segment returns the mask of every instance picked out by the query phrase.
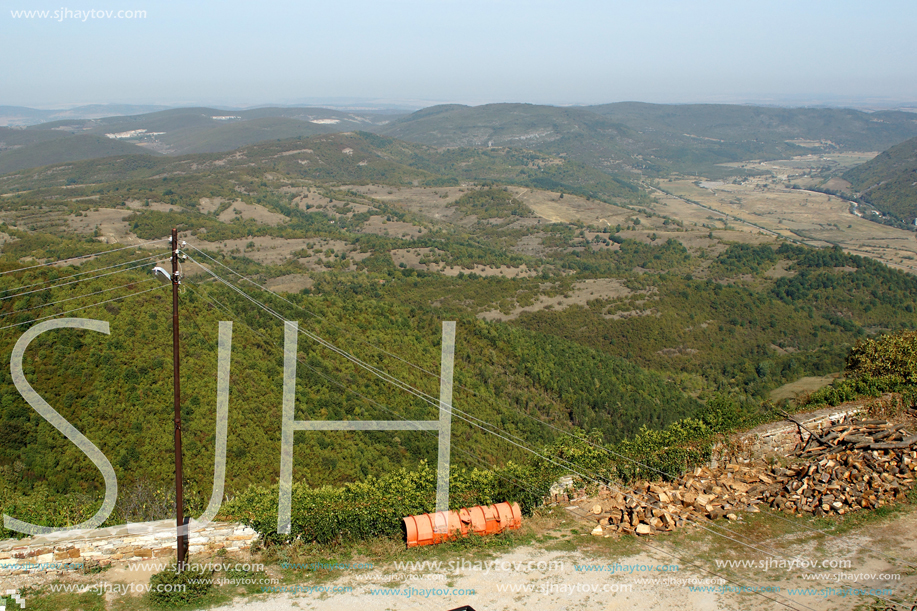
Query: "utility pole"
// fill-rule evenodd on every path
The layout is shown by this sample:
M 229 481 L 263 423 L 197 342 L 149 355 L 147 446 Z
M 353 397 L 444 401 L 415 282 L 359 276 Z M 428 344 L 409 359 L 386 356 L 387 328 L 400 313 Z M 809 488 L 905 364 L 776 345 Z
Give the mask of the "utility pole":
M 182 533 L 182 528 L 184 524 L 183 505 L 183 479 L 181 433 L 179 334 L 179 320 L 178 297 L 180 280 L 179 269 L 179 247 L 177 233 L 177 229 L 173 228 L 171 234 L 172 258 L 172 272 L 171 279 L 172 283 L 173 319 L 173 370 L 174 404 L 174 441 L 175 463 L 176 507 L 177 542 L 177 570 L 182 571 L 187 555 L 186 540 Z

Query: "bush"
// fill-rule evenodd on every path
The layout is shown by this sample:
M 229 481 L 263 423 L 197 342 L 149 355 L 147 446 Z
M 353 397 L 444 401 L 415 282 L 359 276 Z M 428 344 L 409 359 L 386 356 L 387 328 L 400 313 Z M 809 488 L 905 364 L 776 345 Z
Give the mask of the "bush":
M 174 564 L 151 577 L 149 596 L 151 601 L 161 606 L 168 607 L 178 607 L 198 600 L 207 594 L 213 585 L 212 570 L 199 565 L 190 565 L 182 571 L 177 571 L 177 566 Z
M 847 359 L 847 374 L 854 377 L 868 376 L 877 379 L 886 379 L 892 383 L 917 384 L 917 331 L 907 331 L 883 336 L 859 343 L 852 349 Z
M 380 537 L 399 537 L 402 532 L 402 517 L 435 512 L 436 470 L 423 462 L 416 471 L 402 469 L 378 478 L 372 478 L 340 487 L 326 486 L 314 488 L 298 482 L 293 484 L 291 508 L 291 533 L 284 535 L 277 533 L 278 487 L 251 487 L 223 506 L 223 514 L 232 519 L 242 521 L 258 532 L 263 541 L 282 543 L 296 539 L 323 544 Z M 525 513 L 530 513 L 547 492 L 553 480 L 554 473 L 536 467 L 508 463 L 505 467 L 488 470 L 453 470 L 450 479 L 450 509 L 503 502 L 518 502 Z

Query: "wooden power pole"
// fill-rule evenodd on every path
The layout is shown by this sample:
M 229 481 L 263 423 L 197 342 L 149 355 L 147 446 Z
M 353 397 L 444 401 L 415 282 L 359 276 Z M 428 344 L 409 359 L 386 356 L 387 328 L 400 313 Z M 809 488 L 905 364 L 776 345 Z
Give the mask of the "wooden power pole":
M 186 538 L 181 531 L 184 524 L 183 505 L 183 480 L 181 430 L 180 379 L 179 333 L 179 318 L 178 299 L 180 278 L 179 271 L 179 249 L 177 229 L 173 228 L 171 234 L 172 258 L 172 266 L 173 336 L 173 376 L 174 398 L 174 442 L 175 464 L 176 508 L 177 542 L 177 567 L 180 572 L 187 559 Z

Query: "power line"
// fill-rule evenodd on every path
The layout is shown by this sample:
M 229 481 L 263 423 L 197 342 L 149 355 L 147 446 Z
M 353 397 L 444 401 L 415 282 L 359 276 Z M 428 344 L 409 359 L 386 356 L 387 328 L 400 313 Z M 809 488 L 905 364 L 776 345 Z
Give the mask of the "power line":
M 85 281 L 89 281 L 135 269 L 145 266 L 147 261 L 151 259 L 161 258 L 160 254 L 144 258 L 101 269 L 110 269 L 140 262 L 140 264 L 116 271 L 71 281 L 43 288 L 10 295 L 4 297 L 0 297 L 0 301 L 11 299 L 22 296 L 54 289 L 74 284 Z M 96 272 L 101 270 L 93 270 L 72 276 L 64 277 L 65 279 Z M 35 286 L 56 281 L 55 280 L 39 283 L 27 286 Z M 28 287 L 19 287 L 23 289 Z
M 432 397 L 392 376 L 383 370 L 378 369 L 317 336 L 306 331 L 299 331 L 352 362 L 366 369 L 381 379 L 435 406 L 439 403 Z M 476 420 L 496 429 L 500 428 L 493 425 L 453 407 L 452 412 L 469 424 L 494 435 L 513 445 L 531 453 L 540 458 L 556 466 L 570 470 L 581 477 L 598 483 L 599 481 L 578 471 L 566 460 L 566 467 L 526 446 L 524 440 L 507 432 L 507 434 L 519 440 L 523 443 L 517 443 L 500 434 L 472 421 Z M 284 318 L 277 312 L 265 304 L 247 294 L 221 277 L 211 270 L 201 266 L 206 271 L 216 279 L 246 299 L 277 318 L 283 323 Z M 760 552 L 769 553 L 762 549 L 748 544 L 706 527 L 698 520 L 694 518 L 689 518 L 701 528 L 712 534 L 722 537 L 749 548 Z M 711 526 L 733 534 L 730 530 L 717 526 L 711 522 Z M 618 489 L 624 496 L 633 497 L 628 492 Z M 769 555 L 777 557 L 777 553 Z M 199 262 L 192 260 L 200 266 Z
M 56 314 L 46 316 L 32 320 L 0 327 L 0 330 L 11 328 L 23 325 L 30 324 L 44 320 L 61 316 L 78 311 L 93 307 L 104 305 L 104 304 L 118 301 L 143 294 L 165 287 L 166 285 L 161 285 L 156 287 L 128 295 L 111 299 L 66 311 Z
M 404 419 L 403 417 L 397 414 L 368 397 L 366 397 L 357 391 L 344 387 L 343 385 L 323 374 L 304 362 L 297 353 L 297 361 L 303 364 L 309 369 L 320 376 L 345 390 L 367 400 L 399 418 Z M 510 443 L 516 445 L 529 452 L 534 454 L 546 462 L 550 462 L 556 466 L 562 466 L 550 459 L 523 445 L 518 444 L 492 431 L 486 429 L 459 416 L 463 420 L 481 429 L 485 432 L 493 434 Z M 740 545 L 754 549 L 758 551 L 764 551 L 748 545 L 744 543 L 703 527 L 702 525 L 698 524 L 702 529 L 706 530 L 712 534 L 727 538 Z M 732 583 L 737 583 L 741 585 L 741 582 L 731 579 L 727 579 L 705 568 L 689 562 L 685 564 L 695 566 L 705 572 L 712 574 Z M 793 608 L 785 602 L 766 596 L 761 592 L 756 590 L 754 593 L 786 607 Z M 259 333 L 243 322 L 242 324 L 264 339 L 272 343 L 277 346 L 276 342 Z M 590 480 L 596 483 L 606 483 L 595 479 L 588 475 L 574 471 L 578 475 L 584 479 Z M 233 314 L 227 307 L 205 296 L 204 298 L 213 303 L 217 303 L 223 310 Z M 682 561 L 675 553 L 662 549 L 660 551 L 669 555 Z M 629 498 L 634 498 L 634 496 L 623 490 L 619 489 L 617 490 Z M 531 492 L 536 491 L 524 486 L 519 486 Z M 805 605 L 801 605 L 807 609 L 813 609 Z M 456 411 L 453 406 L 452 411 Z
M 87 258 L 94 257 L 130 249 L 137 249 L 147 245 L 166 241 L 170 238 L 163 238 L 163 239 L 147 241 L 136 245 L 124 247 L 112 250 L 66 258 L 31 266 L 0 272 L 0 275 L 19 272 L 42 267 L 51 266 L 66 261 L 72 261 Z
M 451 410 L 458 418 L 473 426 L 493 435 L 508 443 L 532 454 L 546 462 L 571 471 L 585 480 L 608 485 L 630 499 L 637 500 L 632 494 L 606 481 L 599 480 L 580 471 L 568 461 L 561 459 L 566 465 L 560 463 L 528 447 L 522 439 L 508 433 L 523 443 L 518 443 L 506 437 L 499 432 L 491 430 L 471 420 L 477 420 L 489 426 L 497 428 L 489 423 L 464 413 L 453 406 Z M 780 557 L 775 553 L 771 553 L 763 549 L 726 535 L 703 525 L 699 520 L 689 517 L 698 527 L 713 535 L 727 539 L 744 547 L 775 557 Z M 282 323 L 284 318 L 264 304 L 246 294 L 211 271 L 207 270 L 211 275 L 225 285 L 279 319 Z M 426 401 L 430 402 L 425 394 L 403 383 L 391 376 L 386 376 L 395 379 L 399 388 Z M 375 374 L 385 381 L 389 380 Z M 336 349 L 336 353 L 341 353 L 340 349 Z M 348 355 L 352 361 L 356 358 Z M 358 395 L 354 390 L 347 390 Z
M 667 472 L 615 451 L 608 447 L 585 438 L 578 437 L 567 431 L 556 426 L 548 421 L 537 418 L 521 410 L 515 412 L 537 423 L 546 426 L 562 435 L 566 436 L 600 450 L 610 455 L 652 472 L 674 479 L 675 475 Z M 344 332 L 353 337 L 351 331 L 308 309 L 287 299 L 241 274 L 192 245 L 188 246 L 239 278 L 316 318 L 327 322 L 335 328 Z M 422 372 L 438 379 L 439 375 L 411 362 L 372 343 L 360 338 L 353 338 L 358 341 L 401 362 Z M 479 399 L 484 400 L 493 405 L 492 401 L 474 390 L 459 383 L 455 383 L 455 388 L 466 391 Z M 800 527 L 810 532 L 816 532 L 835 539 L 839 537 L 821 529 L 810 527 L 801 523 Z M 917 565 L 891 556 L 880 550 L 880 552 L 886 559 L 912 567 L 917 567 Z M 426 394 L 426 400 L 432 404 L 439 404 L 434 398 Z M 776 519 L 792 523 L 792 521 L 775 514 Z M 725 527 L 715 526 L 728 532 L 732 532 Z M 205 271 L 210 271 L 202 266 Z M 275 312 L 275 316 L 280 315 Z
M 236 276 L 262 290 L 320 320 L 327 322 L 337 329 L 342 330 L 351 335 L 351 332 L 345 328 L 335 324 L 324 317 L 300 305 L 293 302 L 264 286 L 257 283 L 210 256 L 205 252 L 192 245 L 188 246 L 199 253 Z M 365 344 L 414 368 L 438 379 L 439 375 L 409 361 L 399 356 L 358 337 L 358 341 Z
M 131 286 L 135 284 L 141 284 L 155 280 L 155 278 L 148 278 L 143 280 L 135 281 L 122 285 L 102 290 L 57 301 L 33 307 L 20 310 L 14 310 L 0 315 L 0 318 L 6 317 L 15 314 L 50 307 L 65 302 L 96 295 Z
M 318 376 L 333 384 L 348 393 L 355 395 L 370 404 L 390 414 L 398 419 L 406 421 L 405 417 L 372 398 L 354 390 L 348 388 L 343 384 L 311 366 L 297 354 L 297 361 L 302 365 Z M 215 299 L 198 290 L 190 289 L 196 294 L 215 305 L 229 315 L 234 316 L 232 311 Z M 516 486 L 521 488 L 536 496 L 541 493 L 526 486 L 517 479 L 501 475 L 497 475 L 501 480 L 512 483 Z M 279 344 L 274 340 L 253 328 L 243 321 L 239 321 L 244 327 L 263 340 L 272 344 L 277 348 L 281 348 Z M 465 454 L 490 470 L 494 468 L 485 460 L 476 454 L 453 445 L 453 448 Z M 420 430 L 419 432 L 434 436 L 438 435 L 434 431 Z M 200 331 L 200 327 L 195 316 L 191 314 L 192 320 Z

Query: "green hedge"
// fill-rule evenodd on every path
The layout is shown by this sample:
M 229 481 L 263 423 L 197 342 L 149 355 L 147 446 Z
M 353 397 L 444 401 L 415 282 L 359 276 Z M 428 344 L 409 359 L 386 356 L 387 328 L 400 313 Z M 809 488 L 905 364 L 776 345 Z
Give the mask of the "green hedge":
M 587 484 L 597 481 L 626 481 L 637 478 L 656 479 L 662 473 L 671 478 L 709 459 L 712 443 L 723 433 L 767 419 L 766 413 L 752 414 L 730 398 L 716 397 L 709 401 L 699 418 L 688 418 L 674 423 L 662 430 L 642 429 L 638 435 L 607 449 L 602 446 L 602 434 L 597 431 L 566 436 L 541 451 L 541 455 L 524 464 L 508 463 L 503 467 L 486 470 L 455 470 L 450 477 L 450 509 L 503 502 L 519 502 L 524 513 L 528 514 L 545 499 L 552 484 L 561 474 L 582 473 Z M 251 487 L 224 505 L 222 515 L 226 519 L 241 521 L 256 530 L 264 541 L 278 543 L 299 539 L 321 544 L 378 537 L 399 537 L 402 532 L 402 517 L 435 512 L 436 470 L 423 462 L 417 471 L 402 469 L 388 475 L 338 487 L 327 486 L 315 488 L 299 483 L 293 484 L 291 510 L 291 533 L 284 535 L 277 533 L 278 487 Z
M 264 541 L 276 543 L 299 539 L 323 544 L 348 540 L 399 536 L 402 531 L 402 517 L 435 512 L 436 470 L 423 462 L 417 471 L 402 469 L 388 475 L 338 487 L 327 486 L 314 488 L 298 483 L 293 484 L 291 508 L 291 534 L 285 535 L 277 534 L 278 486 L 250 488 L 224 505 L 222 513 L 229 519 L 241 521 L 256 530 Z M 509 462 L 505 467 L 489 470 L 453 471 L 450 480 L 450 509 L 502 502 L 519 502 L 524 512 L 529 513 L 547 493 L 556 473 L 533 465 L 524 466 Z
M 206 595 L 211 589 L 213 585 L 213 569 L 195 564 L 188 565 L 181 571 L 177 570 L 175 563 L 150 578 L 149 600 L 162 607 L 182 607 L 198 600 Z
M 0 471 L 0 513 L 4 514 L 21 521 L 41 526 L 58 527 L 74 526 L 91 518 L 99 508 L 101 504 L 100 500 L 95 500 L 77 495 L 64 495 L 52 493 L 44 483 L 37 484 L 28 495 L 18 492 L 6 479 L 7 472 Z M 5 529 L 0 521 L 0 539 L 15 538 L 23 538 L 29 535 Z

